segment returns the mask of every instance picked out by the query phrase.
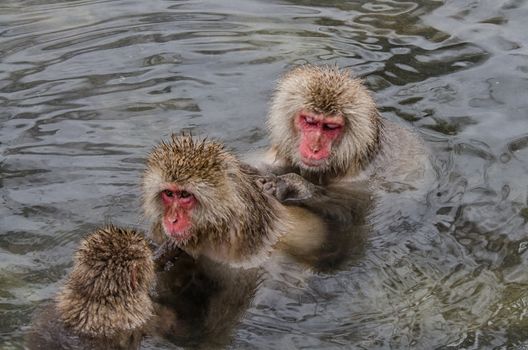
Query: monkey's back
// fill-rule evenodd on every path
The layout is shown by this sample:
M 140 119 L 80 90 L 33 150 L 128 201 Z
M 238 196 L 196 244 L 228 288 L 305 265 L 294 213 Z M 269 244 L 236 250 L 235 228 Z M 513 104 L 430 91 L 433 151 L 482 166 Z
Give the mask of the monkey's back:
M 118 350 L 133 349 L 138 349 L 140 345 L 142 335 L 140 331 L 128 332 L 124 332 L 112 338 L 98 338 L 80 335 L 75 334 L 72 330 L 63 323 L 57 310 L 55 303 L 51 303 L 39 310 L 32 324 L 32 328 L 26 340 L 26 348 L 31 350 L 68 349 L 83 349 L 104 350 L 114 349 Z

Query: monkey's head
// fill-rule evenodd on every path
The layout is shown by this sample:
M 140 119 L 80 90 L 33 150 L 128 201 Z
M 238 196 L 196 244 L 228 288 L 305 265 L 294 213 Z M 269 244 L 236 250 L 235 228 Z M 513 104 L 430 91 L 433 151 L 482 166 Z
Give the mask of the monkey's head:
M 151 249 L 142 235 L 132 230 L 120 228 L 112 225 L 108 225 L 95 231 L 86 238 L 81 244 L 75 255 L 73 269 L 64 287 L 57 297 L 60 314 L 65 323 L 79 332 L 93 336 L 109 336 L 124 330 L 131 330 L 143 325 L 152 314 L 152 303 L 148 295 L 149 289 L 154 283 L 155 275 Z
M 218 232 L 226 232 L 241 209 L 246 207 L 240 191 L 244 186 L 245 177 L 242 177 L 238 160 L 224 149 L 222 144 L 212 141 L 198 141 L 189 136 L 183 136 L 172 135 L 168 142 L 162 142 L 152 150 L 147 161 L 147 166 L 143 178 L 143 200 L 145 215 L 154 222 L 161 222 L 164 233 L 172 239 L 178 246 L 183 247 L 189 244 L 195 244 L 206 237 L 200 237 L 200 232 L 209 231 L 208 235 Z
M 293 165 L 305 170 L 319 173 L 328 171 L 339 174 L 344 172 L 367 157 L 377 141 L 378 135 L 378 114 L 374 101 L 360 79 L 352 78 L 349 70 L 330 66 L 316 66 L 306 65 L 294 69 L 287 73 L 279 82 L 272 100 L 268 123 L 272 143 L 279 156 L 289 160 Z

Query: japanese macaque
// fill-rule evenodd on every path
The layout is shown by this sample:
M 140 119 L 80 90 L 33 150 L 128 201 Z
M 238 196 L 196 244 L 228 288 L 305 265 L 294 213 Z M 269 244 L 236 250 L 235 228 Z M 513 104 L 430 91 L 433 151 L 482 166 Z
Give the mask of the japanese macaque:
M 145 214 L 153 223 L 153 239 L 162 243 L 166 238 L 194 257 L 202 255 L 214 260 L 236 266 L 250 267 L 258 265 L 278 246 L 285 246 L 303 255 L 312 254 L 323 246 L 328 235 L 335 225 L 350 227 L 351 212 L 366 203 L 359 201 L 350 202 L 350 198 L 356 199 L 357 195 L 350 194 L 350 189 L 336 189 L 336 196 L 319 193 L 301 180 L 297 188 L 295 179 L 282 178 L 272 182 L 272 191 L 279 192 L 282 200 L 286 202 L 291 198 L 292 205 L 283 205 L 258 183 L 258 175 L 249 167 L 241 163 L 219 143 L 210 141 L 197 141 L 188 136 L 172 136 L 170 141 L 159 144 L 149 155 L 143 179 L 143 202 Z M 333 189 L 325 189 L 326 194 Z
M 41 311 L 37 317 L 29 337 L 28 348 L 33 349 L 133 349 L 138 348 L 145 328 L 153 313 L 153 304 L 148 292 L 155 280 L 155 272 L 151 249 L 142 235 L 134 231 L 109 225 L 93 232 L 82 242 L 76 254 L 73 268 L 65 284 L 52 304 Z
M 369 92 L 360 79 L 351 77 L 350 71 L 332 66 L 315 66 L 307 65 L 296 68 L 285 74 L 279 82 L 272 99 L 268 122 L 270 132 L 271 146 L 258 168 L 278 174 L 295 172 L 312 182 L 325 185 L 331 183 L 370 178 L 388 179 L 390 181 L 408 180 L 413 181 L 412 177 L 423 175 L 427 155 L 420 139 L 410 131 L 381 117 Z

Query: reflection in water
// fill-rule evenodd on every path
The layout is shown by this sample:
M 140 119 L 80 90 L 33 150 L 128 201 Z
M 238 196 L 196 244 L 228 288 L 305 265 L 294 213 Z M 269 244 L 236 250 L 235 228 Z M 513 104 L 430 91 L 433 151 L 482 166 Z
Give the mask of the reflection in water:
M 181 251 L 168 250 L 164 246 L 163 258 L 158 260 L 159 270 L 157 274 L 158 279 L 155 294 L 153 298 L 156 304 L 156 314 L 152 322 L 150 333 L 154 337 L 151 342 L 161 342 L 166 341 L 180 346 L 205 349 L 221 348 L 226 346 L 230 341 L 233 329 L 252 301 L 259 282 L 260 272 L 256 269 L 234 269 L 211 261 L 205 258 L 195 260 Z
M 526 25 L 528 6 L 524 1 L 330 1 L 196 1 L 10 0 L 0 3 L 0 197 L 0 330 L 2 346 L 19 347 L 34 308 L 52 296 L 67 272 L 80 235 L 110 218 L 117 224 L 146 227 L 138 212 L 138 179 L 144 159 L 152 145 L 172 131 L 192 130 L 194 134 L 220 138 L 240 153 L 267 145 L 265 119 L 270 92 L 283 69 L 298 63 L 337 63 L 365 76 L 385 117 L 398 123 L 415 125 L 432 149 L 437 180 L 424 200 L 415 200 L 403 194 L 384 197 L 381 204 L 385 210 L 374 218 L 358 259 L 345 260 L 336 271 L 316 273 L 287 258 L 273 267 L 238 326 L 233 327 L 233 348 L 470 348 L 517 347 L 528 342 L 526 326 L 528 272 L 527 267 L 528 156 L 526 144 L 528 75 Z

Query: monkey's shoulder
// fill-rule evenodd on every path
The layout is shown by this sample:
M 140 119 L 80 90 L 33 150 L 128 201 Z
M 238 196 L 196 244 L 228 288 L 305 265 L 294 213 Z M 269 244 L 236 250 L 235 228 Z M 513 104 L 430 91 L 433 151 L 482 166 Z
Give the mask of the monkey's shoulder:
M 378 153 L 367 170 L 367 175 L 372 175 L 380 179 L 397 182 L 399 181 L 408 182 L 418 181 L 427 177 L 430 166 L 430 152 L 424 141 L 416 131 L 384 119 L 382 130 L 380 136 L 380 146 Z

